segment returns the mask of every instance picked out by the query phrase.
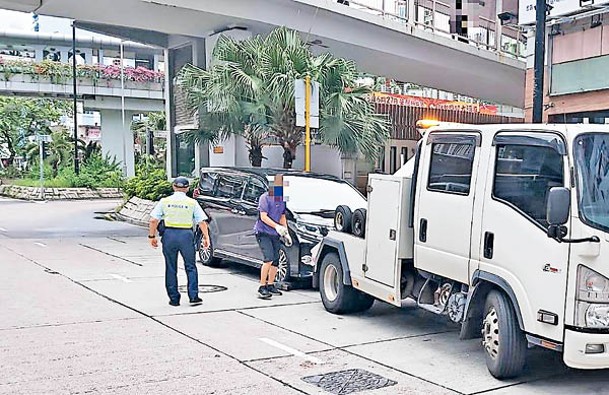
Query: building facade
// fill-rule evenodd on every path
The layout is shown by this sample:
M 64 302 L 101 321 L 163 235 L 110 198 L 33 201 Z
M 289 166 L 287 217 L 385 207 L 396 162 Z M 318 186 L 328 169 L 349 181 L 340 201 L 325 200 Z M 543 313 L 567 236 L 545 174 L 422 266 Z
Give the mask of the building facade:
M 547 28 L 544 86 L 544 121 L 560 123 L 593 123 L 602 124 L 609 123 L 609 50 L 609 13 L 598 10 L 557 19 L 551 22 Z M 531 38 L 527 67 L 525 112 L 527 121 L 532 119 L 534 81 L 533 58 L 533 38 Z

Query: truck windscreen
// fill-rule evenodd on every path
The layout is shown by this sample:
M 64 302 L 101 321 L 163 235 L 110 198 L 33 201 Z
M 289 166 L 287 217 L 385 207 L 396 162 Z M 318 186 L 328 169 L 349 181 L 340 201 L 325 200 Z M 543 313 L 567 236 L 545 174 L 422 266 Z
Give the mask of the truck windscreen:
M 586 224 L 609 233 L 609 133 L 589 133 L 578 136 L 574 145 L 574 150 L 580 217 Z

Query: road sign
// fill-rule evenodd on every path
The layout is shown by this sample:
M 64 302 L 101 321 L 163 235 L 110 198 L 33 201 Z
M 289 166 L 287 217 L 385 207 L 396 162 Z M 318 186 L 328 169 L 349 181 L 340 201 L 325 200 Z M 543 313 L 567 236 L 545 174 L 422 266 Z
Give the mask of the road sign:
M 51 135 L 36 135 L 36 141 L 41 142 L 52 142 L 52 138 Z
M 305 127 L 306 120 L 305 119 L 305 83 L 304 79 L 297 79 L 295 82 L 295 99 L 296 121 L 296 126 Z M 310 111 L 310 127 L 315 128 L 319 128 L 319 102 L 320 84 L 314 81 L 311 81 Z
M 600 6 L 609 4 L 609 0 L 547 0 L 548 7 L 552 7 L 546 20 L 548 20 L 585 10 L 585 7 L 592 6 Z M 536 0 L 519 0 L 519 6 L 518 21 L 519 25 L 534 25 L 536 18 Z

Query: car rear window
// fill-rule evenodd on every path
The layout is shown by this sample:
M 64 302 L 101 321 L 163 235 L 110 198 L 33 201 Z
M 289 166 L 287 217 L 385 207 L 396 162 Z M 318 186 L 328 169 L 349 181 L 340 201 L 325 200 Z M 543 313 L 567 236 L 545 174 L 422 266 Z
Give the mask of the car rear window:
M 199 185 L 200 193 L 209 196 L 213 196 L 216 184 L 218 177 L 218 173 L 202 173 L 200 178 Z

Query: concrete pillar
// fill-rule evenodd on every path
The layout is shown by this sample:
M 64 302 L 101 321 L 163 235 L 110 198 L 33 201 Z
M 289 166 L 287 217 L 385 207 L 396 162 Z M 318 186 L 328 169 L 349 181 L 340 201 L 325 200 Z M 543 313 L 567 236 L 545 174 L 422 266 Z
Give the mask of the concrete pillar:
M 42 62 L 44 59 L 44 46 L 36 45 L 32 47 L 35 49 L 35 61 L 38 62 Z
M 135 175 L 135 164 L 133 134 L 130 129 L 131 120 L 134 113 L 130 111 L 125 111 L 125 122 L 123 126 L 121 110 L 100 110 L 101 120 L 101 142 L 103 154 L 112 156 L 123 165 L 124 171 L 127 177 L 131 177 Z
M 65 48 L 61 48 L 60 51 L 60 60 L 62 63 L 66 63 L 70 60 L 70 56 L 69 55 L 70 49 Z
M 99 65 L 103 65 L 104 63 L 104 49 L 100 48 L 98 51 L 98 57 L 97 61 Z
M 153 56 L 151 68 L 152 70 L 157 71 L 159 66 L 159 58 L 160 58 L 159 54 L 154 54 Z

